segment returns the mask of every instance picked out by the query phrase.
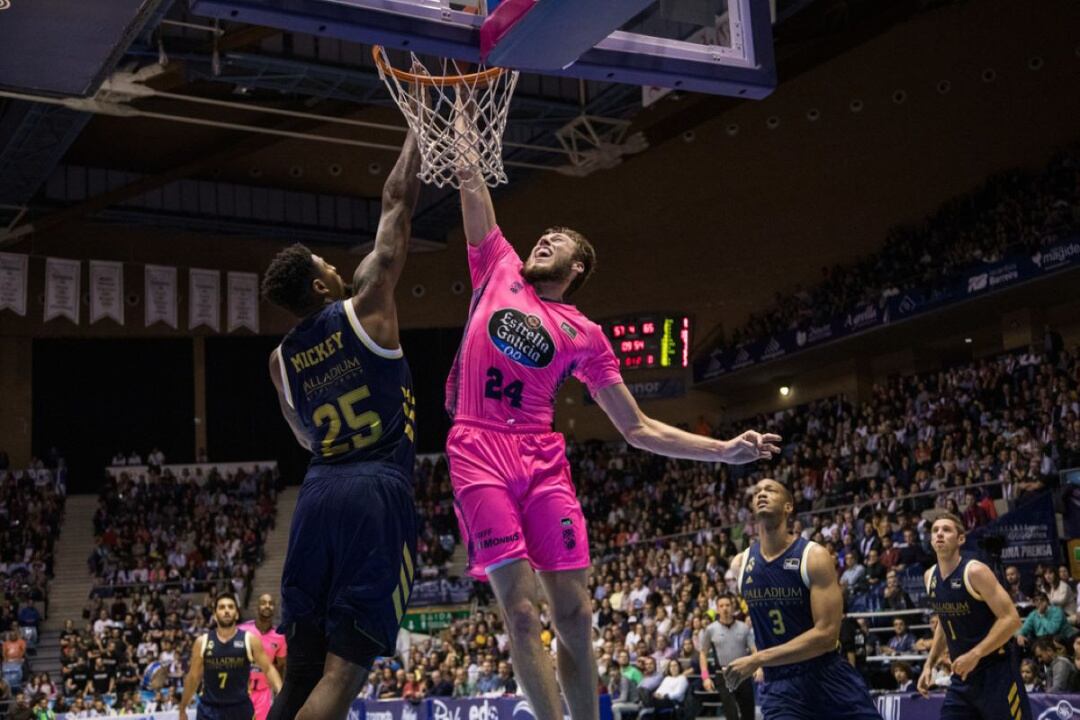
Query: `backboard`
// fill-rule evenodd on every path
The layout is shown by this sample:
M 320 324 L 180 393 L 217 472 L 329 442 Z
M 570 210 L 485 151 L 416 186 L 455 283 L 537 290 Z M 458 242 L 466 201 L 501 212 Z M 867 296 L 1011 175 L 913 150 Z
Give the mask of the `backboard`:
M 769 0 L 520 0 L 452 2 L 448 0 L 190 0 L 191 11 L 199 15 L 266 26 L 472 62 L 480 61 L 482 27 L 491 38 L 488 60 L 493 65 L 542 74 L 760 99 L 774 90 L 776 79 L 773 57 Z

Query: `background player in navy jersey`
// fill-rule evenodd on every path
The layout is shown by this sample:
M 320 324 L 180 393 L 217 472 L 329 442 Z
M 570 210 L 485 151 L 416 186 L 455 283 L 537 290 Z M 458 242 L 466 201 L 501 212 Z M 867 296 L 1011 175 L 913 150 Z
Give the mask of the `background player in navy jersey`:
M 187 709 L 201 681 L 204 689 L 196 713 L 197 720 L 252 720 L 254 708 L 248 692 L 249 677 L 253 664 L 264 673 L 274 692 L 280 691 L 282 684 L 281 678 L 266 653 L 258 635 L 239 630 L 237 624 L 239 617 L 238 605 L 234 595 L 226 593 L 216 597 L 214 614 L 216 628 L 196 639 L 193 645 L 190 668 L 185 680 L 182 698 L 178 708 L 178 720 L 187 720 Z
M 268 720 L 341 720 L 362 686 L 376 656 L 392 653 L 415 573 L 417 522 L 411 484 L 414 457 L 415 405 L 411 375 L 400 345 L 394 290 L 405 263 L 413 213 L 419 190 L 419 155 L 411 132 L 382 192 L 382 213 L 372 252 L 364 258 L 353 275 L 351 293 L 333 266 L 301 245 L 290 246 L 275 258 L 263 280 L 263 295 L 301 319 L 270 357 L 270 371 L 284 414 L 299 442 L 313 454 L 294 513 L 282 580 L 283 629 L 290 649 L 284 686 L 271 709 Z
M 918 683 L 918 690 L 926 696 L 932 688 L 932 670 L 947 648 L 952 661 L 952 676 L 941 714 L 942 720 L 1030 720 L 1031 713 L 1019 667 L 1019 657 L 1012 639 L 1022 624 L 1018 613 L 1008 594 L 988 566 L 960 551 L 965 539 L 964 524 L 956 515 L 942 514 L 932 524 L 931 539 L 938 563 L 925 573 L 929 605 L 940 617 L 931 648 Z
M 733 689 L 763 667 L 765 684 L 762 711 L 766 720 L 815 720 L 822 718 L 853 720 L 881 720 L 861 676 L 842 658 L 837 648 L 844 603 L 832 558 L 826 549 L 789 531 L 789 517 L 794 513 L 794 500 L 788 489 L 774 479 L 763 479 L 754 489 L 752 502 L 758 529 L 758 540 L 733 560 L 740 593 L 748 605 L 758 651 L 732 661 L 723 671 L 728 687 Z

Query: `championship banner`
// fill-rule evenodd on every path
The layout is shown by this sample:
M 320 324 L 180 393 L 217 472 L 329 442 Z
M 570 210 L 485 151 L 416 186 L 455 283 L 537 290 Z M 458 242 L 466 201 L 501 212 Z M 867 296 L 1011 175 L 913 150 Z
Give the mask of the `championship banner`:
M 203 324 L 216 332 L 220 332 L 220 271 L 214 270 L 191 268 L 189 272 L 189 329 L 195 329 Z
M 170 266 L 145 265 L 145 274 L 144 301 L 145 305 L 145 326 L 149 327 L 158 322 L 162 322 L 174 329 L 178 327 L 177 316 L 177 268 Z
M 0 253 L 0 310 L 8 309 L 21 316 L 26 316 L 29 256 L 20 254 Z
M 57 317 L 65 317 L 75 324 L 79 324 L 81 261 L 56 258 L 46 258 L 46 264 L 44 321 L 47 322 Z
M 986 555 L 987 538 L 1000 538 L 1002 566 L 1015 565 L 1026 576 L 1030 576 L 1038 564 L 1057 565 L 1059 560 L 1059 545 L 1052 493 L 1047 491 L 985 525 L 968 532 L 964 548 L 972 551 L 981 550 Z
M 111 318 L 120 325 L 124 324 L 123 264 L 120 262 L 89 260 L 90 323 L 93 324 L 104 318 Z
M 254 333 L 259 333 L 258 275 L 254 273 L 234 272 L 227 272 L 228 311 L 227 332 L 231 332 L 244 326 Z
M 877 709 L 883 720 L 938 720 L 941 716 L 945 693 L 934 693 L 928 698 L 913 694 L 891 694 L 881 695 L 876 698 Z M 1080 694 L 1049 694 L 1040 693 L 1027 695 L 1033 720 L 1065 720 L 1080 717 Z

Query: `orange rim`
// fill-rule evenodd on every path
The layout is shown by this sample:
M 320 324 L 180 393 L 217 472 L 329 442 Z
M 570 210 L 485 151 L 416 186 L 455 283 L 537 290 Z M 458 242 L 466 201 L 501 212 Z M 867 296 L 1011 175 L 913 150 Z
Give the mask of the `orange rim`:
M 402 82 L 424 85 L 430 87 L 440 87 L 448 85 L 473 85 L 490 82 L 497 78 L 504 72 L 503 68 L 491 68 L 480 72 L 464 74 L 435 76 L 431 75 L 422 75 L 398 69 L 391 66 L 386 56 L 385 47 L 375 44 L 372 48 L 372 57 L 378 68 L 385 74 L 390 74 Z

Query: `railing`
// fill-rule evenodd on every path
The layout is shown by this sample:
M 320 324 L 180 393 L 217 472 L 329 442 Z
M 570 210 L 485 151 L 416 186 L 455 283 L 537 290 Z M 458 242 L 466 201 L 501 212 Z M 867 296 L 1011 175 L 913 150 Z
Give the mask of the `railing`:
M 609 555 L 605 555 L 599 563 L 609 562 L 622 551 L 643 544 L 653 544 L 692 537 L 705 533 L 717 534 L 723 530 L 730 530 L 742 526 L 742 523 L 732 523 L 701 529 L 659 536 L 620 545 L 615 548 L 609 548 Z M 949 487 L 941 489 L 903 495 L 892 498 L 890 500 L 906 501 L 911 499 L 946 495 L 952 492 L 965 492 L 969 489 L 1003 485 L 1002 481 L 987 481 L 968 485 Z M 842 504 L 796 513 L 797 517 L 801 520 L 815 516 L 833 514 L 839 511 L 850 510 L 857 515 L 862 506 L 878 504 L 871 502 L 852 504 Z
M 831 318 L 820 324 L 788 329 L 733 346 L 714 346 L 708 354 L 702 354 L 694 363 L 694 381 L 700 383 L 749 367 L 791 355 L 813 347 L 820 347 L 840 339 L 905 321 L 926 313 L 1045 277 L 1080 264 L 1080 238 L 1073 237 L 1041 249 L 1033 255 L 1021 251 L 994 263 L 973 263 L 955 268 L 950 276 L 928 286 L 909 286 L 899 289 L 895 294 L 851 307 L 841 316 Z
M 183 477 L 185 472 L 190 477 L 198 481 L 204 480 L 209 472 L 216 471 L 220 474 L 227 476 L 239 471 L 249 472 L 253 474 L 268 470 L 276 470 L 278 466 L 277 460 L 259 460 L 261 461 L 167 464 L 161 467 L 162 472 L 169 470 L 174 477 Z M 106 474 L 113 478 L 125 473 L 131 475 L 146 475 L 150 469 L 150 465 L 127 465 L 109 466 L 105 468 Z

